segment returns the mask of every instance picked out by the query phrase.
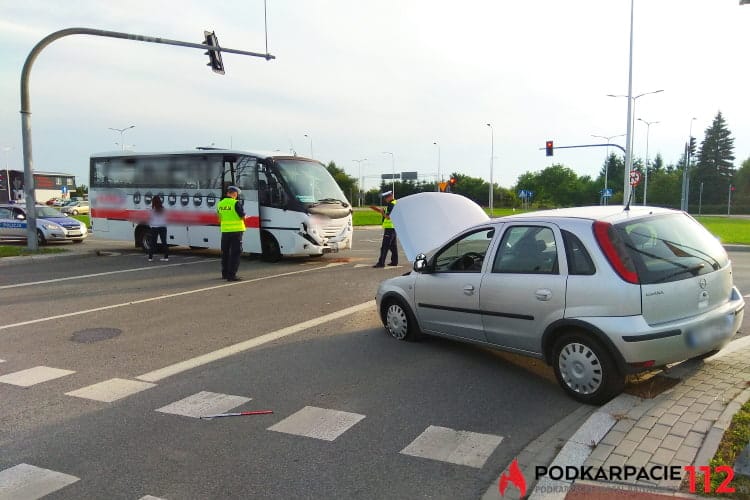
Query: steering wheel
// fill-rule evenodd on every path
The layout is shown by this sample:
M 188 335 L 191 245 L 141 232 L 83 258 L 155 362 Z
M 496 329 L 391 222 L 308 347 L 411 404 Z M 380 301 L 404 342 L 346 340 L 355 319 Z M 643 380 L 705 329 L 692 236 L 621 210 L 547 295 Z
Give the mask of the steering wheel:
M 475 252 L 467 252 L 456 259 L 449 267 L 453 270 L 471 270 L 479 263 L 481 267 L 484 257 L 481 253 Z

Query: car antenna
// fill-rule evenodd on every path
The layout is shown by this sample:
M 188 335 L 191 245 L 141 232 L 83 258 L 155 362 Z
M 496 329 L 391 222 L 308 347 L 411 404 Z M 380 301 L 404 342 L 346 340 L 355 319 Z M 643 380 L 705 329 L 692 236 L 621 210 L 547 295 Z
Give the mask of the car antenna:
M 634 186 L 631 186 L 626 206 L 624 207 L 624 211 L 629 211 L 630 209 L 630 205 L 632 201 L 634 192 Z

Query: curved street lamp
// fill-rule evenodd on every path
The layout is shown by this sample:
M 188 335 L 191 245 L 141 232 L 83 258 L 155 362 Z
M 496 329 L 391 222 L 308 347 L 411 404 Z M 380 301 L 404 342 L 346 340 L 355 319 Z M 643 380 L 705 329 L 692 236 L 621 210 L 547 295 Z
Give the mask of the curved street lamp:
M 442 181 L 440 171 L 441 167 L 440 162 L 440 145 L 436 140 L 432 143 L 437 146 L 437 153 L 438 151 L 437 158 L 437 182 L 436 184 Z
M 363 161 L 367 161 L 367 158 L 351 160 L 358 163 L 359 186 L 358 202 L 358 206 L 361 207 L 362 205 L 362 194 L 364 191 L 364 181 L 362 175 L 361 165 Z
M 392 161 L 392 189 L 393 193 L 392 193 L 394 198 L 396 197 L 395 184 L 395 157 L 394 153 L 390 152 L 384 152 L 381 154 L 386 154 L 391 155 Z
M 109 131 L 110 130 L 116 131 L 120 133 L 120 140 L 119 144 L 121 145 L 121 149 L 124 150 L 124 146 L 123 137 L 124 132 L 135 127 L 135 125 L 131 125 L 131 126 L 123 128 L 122 129 L 109 127 Z
M 609 146 L 606 146 L 605 172 L 604 188 L 606 192 L 608 188 L 608 172 Z M 611 136 L 604 136 L 591 134 L 592 137 L 605 139 L 607 144 L 610 144 L 613 138 L 622 137 L 627 134 L 622 134 Z M 603 203 L 601 203 L 607 205 L 608 197 L 602 197 Z
M 313 143 L 312 138 L 310 135 L 306 134 L 304 134 L 304 137 L 308 138 L 310 143 L 310 149 L 311 153 L 310 158 L 313 159 L 314 159 L 313 150 Z
M 653 124 L 657 124 L 661 122 L 657 121 L 651 121 L 651 122 L 638 118 L 639 121 L 641 121 L 647 125 L 647 133 L 646 156 L 646 162 L 644 176 L 644 183 L 643 206 L 647 205 L 648 174 L 649 168 L 649 144 L 650 126 Z
M 494 157 L 494 130 L 490 122 L 486 124 L 491 129 L 491 148 L 490 167 L 489 190 L 489 199 L 490 217 L 494 216 L 493 215 L 493 179 Z

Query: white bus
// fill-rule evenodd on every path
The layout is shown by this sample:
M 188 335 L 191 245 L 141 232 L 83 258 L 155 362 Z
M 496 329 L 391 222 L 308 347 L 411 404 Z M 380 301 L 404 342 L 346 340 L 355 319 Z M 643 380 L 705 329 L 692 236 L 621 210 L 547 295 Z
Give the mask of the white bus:
M 216 249 L 220 249 L 220 233 L 216 205 L 229 185 L 239 186 L 246 214 L 243 252 L 261 254 L 264 260 L 274 262 L 285 256 L 312 256 L 352 248 L 352 207 L 333 178 L 322 163 L 301 157 L 200 147 L 197 151 L 146 154 L 124 151 L 91 155 L 89 192 L 92 231 L 95 236 L 109 239 L 134 241 L 136 247 L 147 249 L 150 244 L 148 221 L 153 195 L 161 196 L 167 213 L 168 227 L 167 244 Z

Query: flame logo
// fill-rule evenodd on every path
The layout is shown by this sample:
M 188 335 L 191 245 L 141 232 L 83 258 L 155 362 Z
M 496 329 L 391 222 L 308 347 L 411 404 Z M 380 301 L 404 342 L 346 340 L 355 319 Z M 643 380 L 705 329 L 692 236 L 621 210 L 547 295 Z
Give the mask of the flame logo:
M 501 496 L 504 496 L 505 491 L 510 484 L 514 485 L 520 492 L 520 497 L 524 497 L 526 494 L 526 483 L 525 478 L 519 467 L 516 458 L 508 468 L 508 473 L 504 473 L 500 476 L 499 483 L 499 491 Z

